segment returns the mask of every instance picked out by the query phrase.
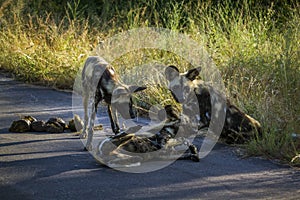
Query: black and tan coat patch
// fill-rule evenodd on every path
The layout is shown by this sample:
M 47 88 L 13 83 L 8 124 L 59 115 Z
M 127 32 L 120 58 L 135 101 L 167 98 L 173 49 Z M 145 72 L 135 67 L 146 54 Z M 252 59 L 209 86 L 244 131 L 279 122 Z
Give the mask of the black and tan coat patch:
M 113 67 L 109 65 L 106 61 L 101 58 L 97 56 L 89 56 L 85 62 L 84 67 L 82 71 L 82 89 L 84 112 L 84 123 L 81 138 L 88 136 L 86 147 L 86 149 L 92 150 L 91 142 L 92 144 L 93 131 L 93 127 L 98 105 L 102 100 L 107 104 L 108 112 L 112 130 L 115 133 L 119 133 L 120 129 L 117 116 L 117 110 L 123 118 L 126 119 L 135 118 L 135 113 L 133 112 L 131 95 L 136 92 L 146 89 L 146 87 L 142 87 L 130 85 L 126 85 L 120 82 Z M 89 116 L 88 114 L 88 106 L 90 98 L 93 98 L 92 110 Z
M 207 127 L 210 125 L 212 119 L 216 119 L 217 122 L 219 117 L 225 114 L 225 120 L 223 129 L 221 135 L 228 143 L 243 143 L 256 133 L 261 134 L 261 126 L 259 122 L 243 112 L 235 106 L 221 93 L 210 85 L 201 80 L 196 79 L 200 72 L 201 68 L 192 69 L 184 73 L 180 73 L 177 67 L 173 66 L 168 66 L 165 71 L 165 75 L 169 83 L 168 87 L 172 94 L 172 95 L 177 102 L 182 104 L 183 109 L 183 113 L 187 113 L 198 116 L 199 120 L 200 128 Z M 191 96 L 196 95 L 197 101 L 191 101 Z
M 180 155 L 184 158 L 188 158 L 194 161 L 199 161 L 198 152 L 196 146 L 188 142 L 188 140 L 182 137 L 175 137 L 181 125 L 181 121 L 179 117 L 170 105 L 165 107 L 166 114 L 166 118 L 163 123 L 164 124 L 160 131 L 156 133 L 151 133 L 151 129 L 147 135 L 153 135 L 149 137 L 143 136 L 138 136 L 132 133 L 130 134 L 124 132 L 106 139 L 99 143 L 97 150 L 97 155 L 99 159 L 105 164 L 109 166 L 125 166 L 140 165 L 140 163 L 150 160 L 163 159 L 176 159 Z

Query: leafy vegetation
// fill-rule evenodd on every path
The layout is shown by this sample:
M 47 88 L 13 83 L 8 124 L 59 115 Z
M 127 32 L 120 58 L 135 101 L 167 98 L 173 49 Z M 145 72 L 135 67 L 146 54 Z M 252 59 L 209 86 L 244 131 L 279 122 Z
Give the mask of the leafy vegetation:
M 223 76 L 229 98 L 242 109 L 260 121 L 264 128 L 264 133 L 262 138 L 252 141 L 247 145 L 248 153 L 252 155 L 262 155 L 272 158 L 276 158 L 288 163 L 295 156 L 299 154 L 300 148 L 299 138 L 294 140 L 291 135 L 300 134 L 300 36 L 299 32 L 300 18 L 299 2 L 295 0 L 286 1 L 274 0 L 260 1 L 250 0 L 235 1 L 191 0 L 187 1 L 165 0 L 136 1 L 106 0 L 97 1 L 79 0 L 48 1 L 42 0 L 0 0 L 0 67 L 13 73 L 16 78 L 28 82 L 60 88 L 72 88 L 75 76 L 86 56 L 91 55 L 99 42 L 118 33 L 134 28 L 145 27 L 162 27 L 187 34 L 193 39 L 206 47 Z M 188 68 L 188 64 L 181 59 L 167 52 L 147 51 L 130 53 L 115 62 L 114 66 L 118 72 L 130 70 L 123 66 L 133 66 L 141 64 L 145 56 L 163 63 L 175 63 L 183 69 Z M 154 86 L 147 91 L 149 95 L 139 96 L 140 100 L 149 104 L 164 101 L 169 95 L 166 90 Z

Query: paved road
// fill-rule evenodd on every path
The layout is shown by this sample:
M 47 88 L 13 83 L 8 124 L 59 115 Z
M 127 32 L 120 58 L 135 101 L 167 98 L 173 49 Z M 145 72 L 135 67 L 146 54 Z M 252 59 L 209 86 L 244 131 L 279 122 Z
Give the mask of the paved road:
M 17 119 L 19 115 L 30 114 L 45 120 L 54 115 L 67 119 L 72 118 L 72 94 L 68 92 L 61 92 L 50 89 L 24 84 L 0 75 L 0 200 L 19 199 L 25 200 L 34 199 L 73 199 L 158 199 L 300 199 L 300 172 L 292 169 L 274 164 L 266 160 L 255 158 L 241 159 L 235 155 L 233 148 L 218 144 L 210 154 L 198 163 L 185 160 L 179 160 L 160 170 L 147 173 L 128 173 L 114 170 L 98 164 L 90 154 L 83 151 L 83 145 L 76 135 L 69 133 L 58 134 L 34 133 L 9 133 L 8 128 L 12 120 Z

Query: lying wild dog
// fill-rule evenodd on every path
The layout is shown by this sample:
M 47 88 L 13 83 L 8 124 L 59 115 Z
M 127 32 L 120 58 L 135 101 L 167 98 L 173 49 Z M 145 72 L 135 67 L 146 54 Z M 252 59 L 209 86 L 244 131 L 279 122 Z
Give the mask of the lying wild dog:
M 106 139 L 99 143 L 96 155 L 101 161 L 103 163 L 111 167 L 116 166 L 128 167 L 133 166 L 139 166 L 143 160 L 144 161 L 155 159 L 174 159 L 178 158 L 180 154 L 184 154 L 180 158 L 187 158 L 192 160 L 198 162 L 199 158 L 197 148 L 186 139 L 182 137 L 175 137 L 181 125 L 181 120 L 170 105 L 165 107 L 166 117 L 162 122 L 163 126 L 156 134 L 151 131 L 138 135 L 132 133 L 130 134 L 124 132 Z
M 107 104 L 109 117 L 111 124 L 112 131 L 116 134 L 120 131 L 117 115 L 117 110 L 121 115 L 125 119 L 135 118 L 135 114 L 132 107 L 133 106 L 131 94 L 143 90 L 147 87 L 141 87 L 130 85 L 126 85 L 122 83 L 118 80 L 117 76 L 113 67 L 109 65 L 106 61 L 101 58 L 97 56 L 89 56 L 85 62 L 84 67 L 82 71 L 82 83 L 83 89 L 82 89 L 84 112 L 84 123 L 81 138 L 86 138 L 86 134 L 88 137 L 86 145 L 86 149 L 91 149 L 93 145 L 91 145 L 93 134 L 93 127 L 96 113 L 99 102 L 103 100 Z M 92 109 L 89 117 L 88 115 L 88 104 L 91 96 L 93 98 Z
M 172 94 L 172 95 L 177 102 L 182 104 L 183 112 L 192 113 L 199 108 L 198 113 L 193 113 L 201 118 L 199 121 L 202 125 L 202 127 L 209 126 L 212 119 L 212 108 L 214 108 L 215 113 L 213 113 L 215 117 L 221 116 L 222 112 L 226 111 L 224 126 L 221 135 L 228 143 L 243 143 L 256 132 L 260 134 L 261 132 L 261 126 L 259 122 L 243 112 L 235 106 L 219 92 L 213 87 L 201 80 L 197 80 L 196 78 L 199 74 L 201 68 L 192 69 L 184 73 L 180 73 L 177 67 L 173 66 L 168 66 L 165 70 L 165 76 L 169 83 L 168 87 Z M 191 94 L 195 95 L 197 99 L 196 101 L 192 101 L 189 99 Z M 224 106 L 222 105 L 222 101 L 224 102 Z

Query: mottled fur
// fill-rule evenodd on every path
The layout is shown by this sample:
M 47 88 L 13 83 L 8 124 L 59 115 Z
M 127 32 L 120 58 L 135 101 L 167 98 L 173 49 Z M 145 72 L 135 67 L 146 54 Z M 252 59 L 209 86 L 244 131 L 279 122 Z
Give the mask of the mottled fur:
M 98 150 L 97 154 L 100 160 L 104 163 L 110 166 L 118 165 L 125 166 L 140 165 L 140 162 L 149 160 L 154 159 L 176 159 L 181 154 L 188 150 L 183 156 L 184 158 L 188 158 L 194 161 L 199 161 L 199 158 L 197 148 L 186 139 L 182 137 L 175 138 L 176 135 L 180 127 L 181 123 L 180 119 L 171 106 L 165 106 L 166 114 L 167 114 L 166 118 L 163 122 L 163 126 L 160 131 L 156 133 L 152 133 L 151 130 L 147 133 L 141 135 L 153 135 L 149 137 L 143 136 L 138 136 L 134 134 L 129 134 L 124 132 L 106 139 L 100 143 L 97 149 Z
M 253 131 L 260 133 L 261 131 L 261 126 L 259 122 L 243 112 L 235 106 L 222 94 L 210 85 L 201 80 L 196 79 L 201 69 L 199 68 L 192 69 L 184 73 L 180 73 L 176 66 L 168 66 L 165 71 L 165 75 L 169 83 L 168 87 L 176 101 L 182 104 L 184 113 L 189 113 L 190 117 L 192 112 L 194 115 L 198 115 L 200 127 L 198 128 L 209 126 L 214 114 L 214 123 L 218 122 L 218 118 L 225 115 L 225 121 L 221 136 L 225 138 L 228 143 L 240 143 L 244 142 L 251 136 Z M 197 101 L 191 101 L 190 99 L 192 95 L 196 95 Z
M 103 100 L 107 105 L 109 117 L 111 123 L 111 127 L 114 133 L 118 133 L 120 130 L 117 115 L 117 110 L 124 119 L 134 118 L 135 114 L 132 108 L 132 101 L 131 94 L 143 90 L 147 88 L 145 87 L 131 86 L 123 84 L 119 81 L 116 75 L 114 68 L 108 64 L 105 60 L 97 56 L 89 56 L 85 62 L 84 67 L 82 71 L 82 81 L 83 91 L 82 89 L 84 112 L 84 123 L 81 138 L 88 136 L 86 147 L 88 149 L 92 149 L 91 145 L 93 134 L 93 127 L 96 113 L 99 102 Z M 92 108 L 90 116 L 88 116 L 88 104 L 91 96 L 93 99 Z

